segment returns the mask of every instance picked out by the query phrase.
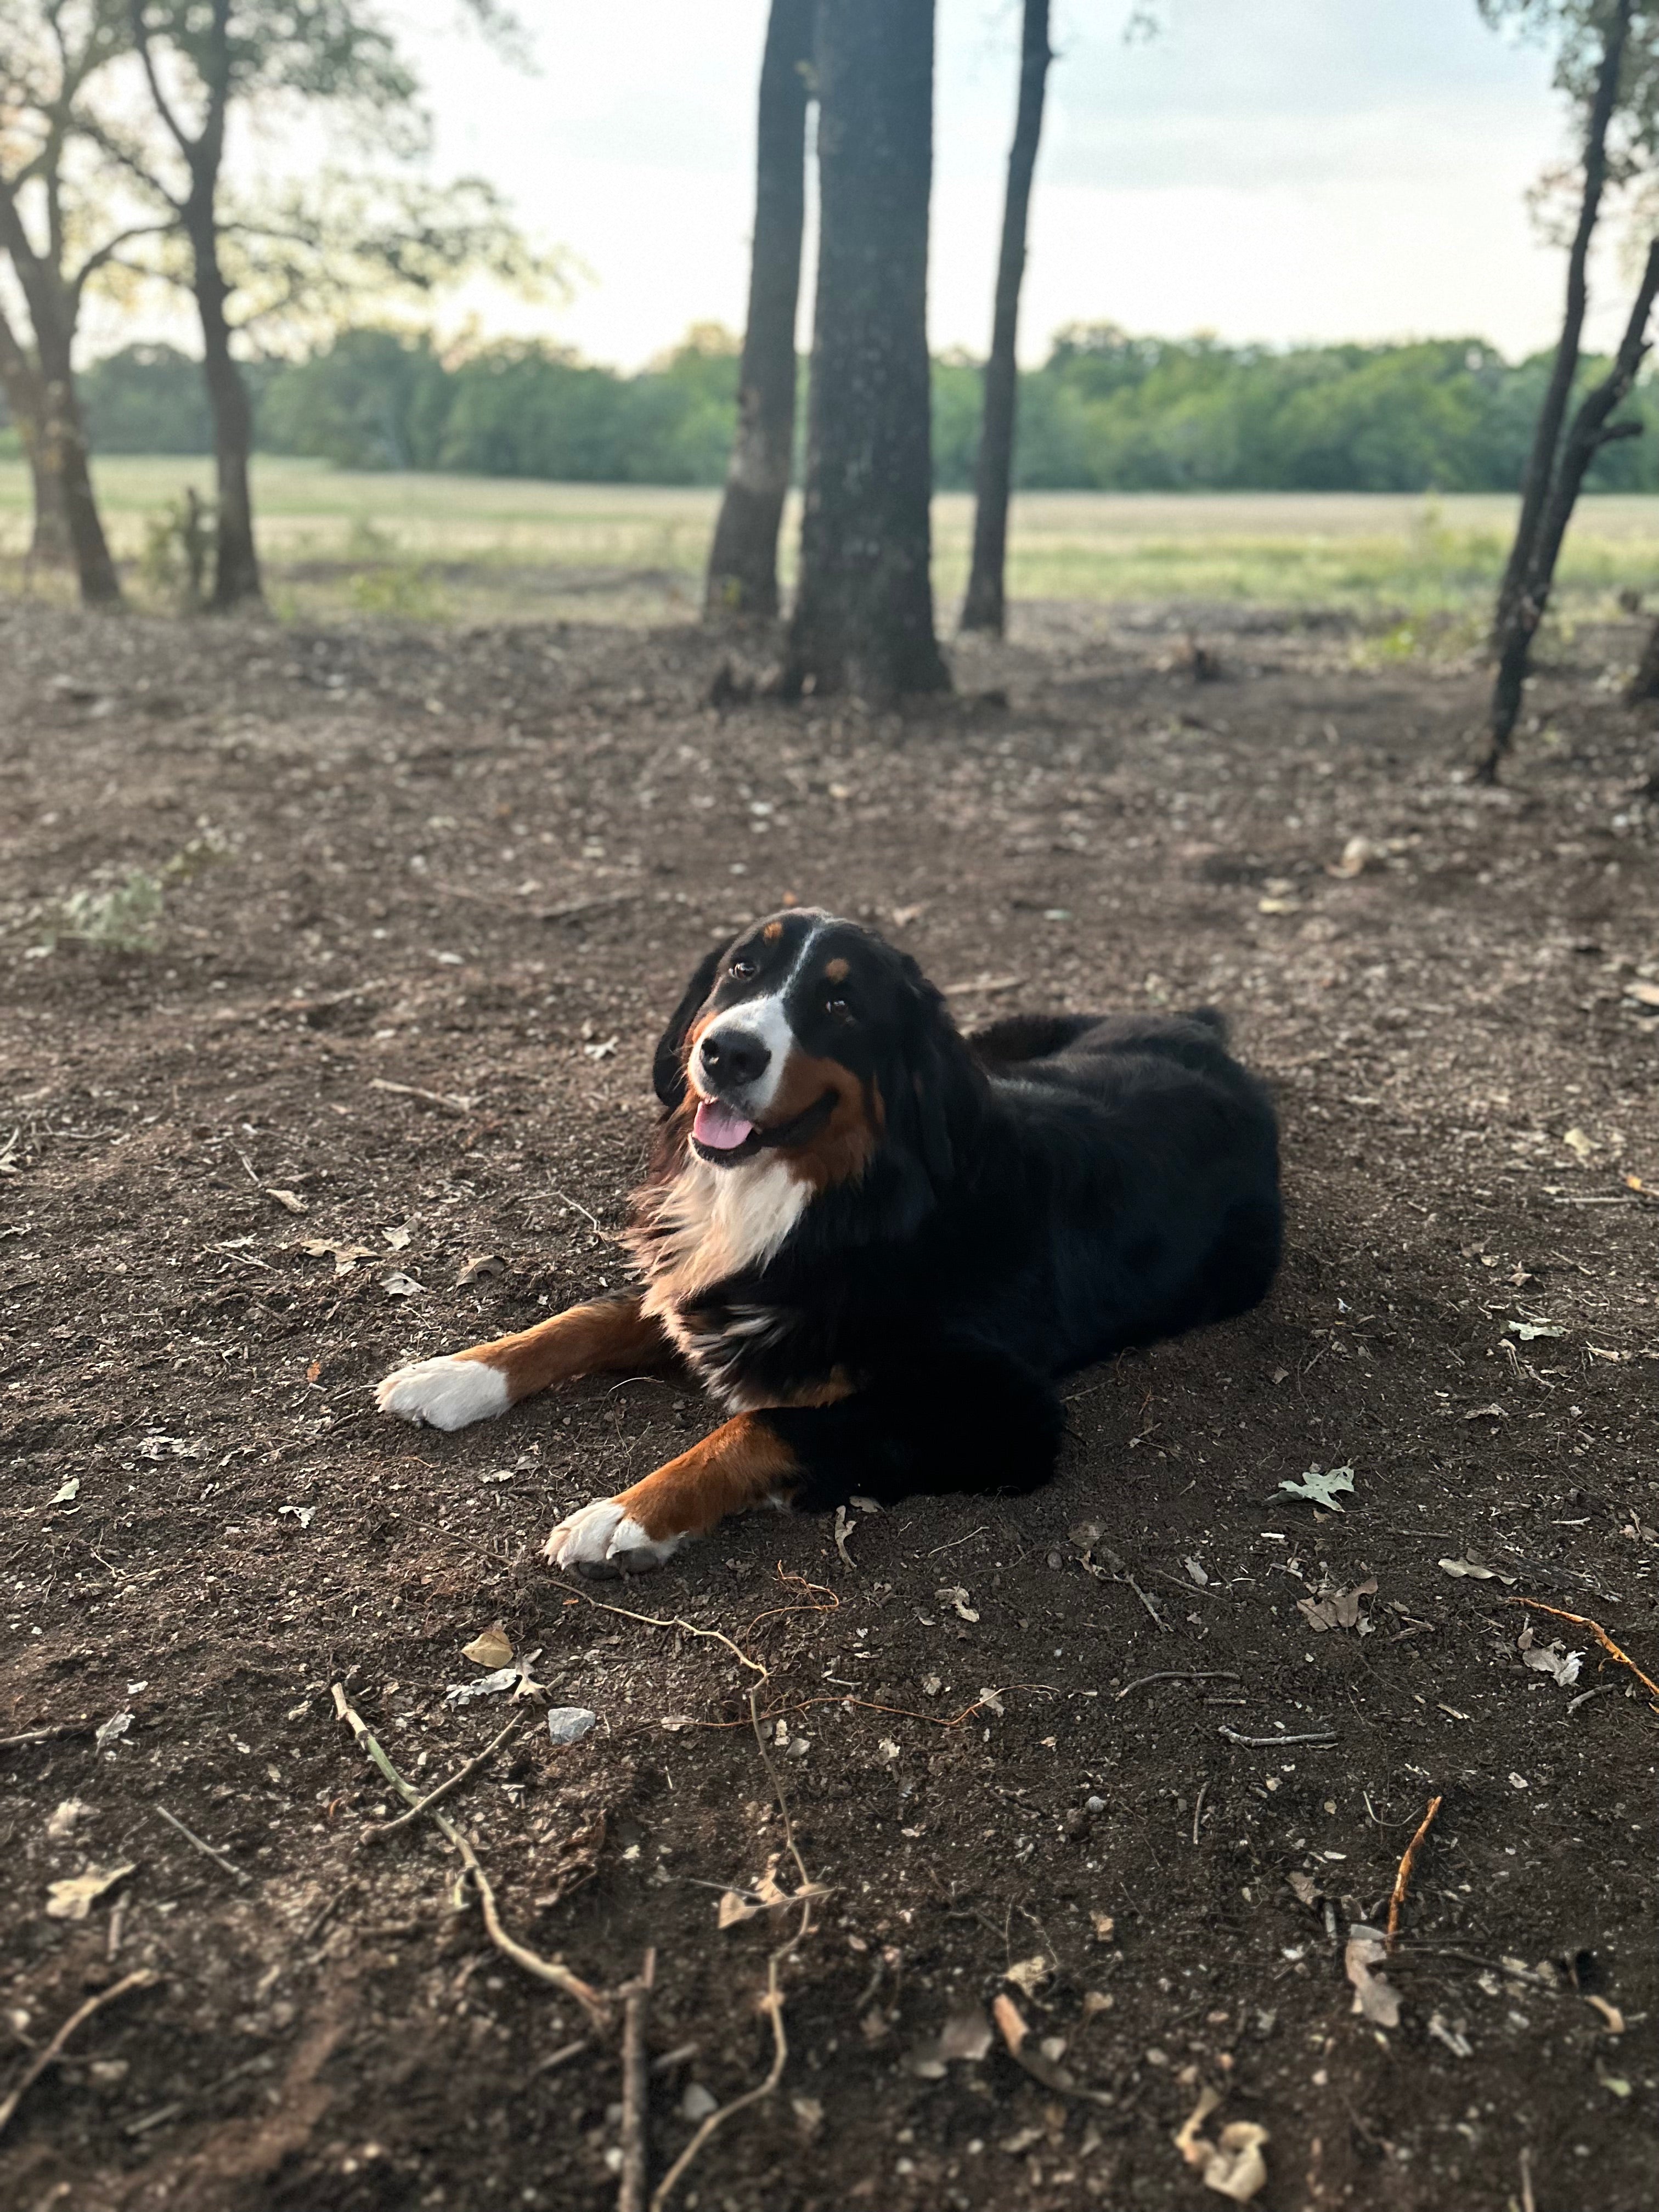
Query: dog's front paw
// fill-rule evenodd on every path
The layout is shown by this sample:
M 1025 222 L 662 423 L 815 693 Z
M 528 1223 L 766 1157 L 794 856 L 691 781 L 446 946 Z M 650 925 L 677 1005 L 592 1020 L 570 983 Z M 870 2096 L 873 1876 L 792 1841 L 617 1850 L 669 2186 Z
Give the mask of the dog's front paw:
M 565 1519 L 550 1534 L 544 1554 L 555 1567 L 599 1577 L 647 1571 L 661 1565 L 679 1547 L 684 1539 L 675 1535 L 654 1541 L 613 1498 L 592 1502 Z
M 376 1386 L 376 1401 L 380 1411 L 414 1423 L 450 1431 L 504 1412 L 510 1402 L 507 1381 L 501 1370 L 486 1361 L 446 1356 L 410 1364 L 391 1373 Z

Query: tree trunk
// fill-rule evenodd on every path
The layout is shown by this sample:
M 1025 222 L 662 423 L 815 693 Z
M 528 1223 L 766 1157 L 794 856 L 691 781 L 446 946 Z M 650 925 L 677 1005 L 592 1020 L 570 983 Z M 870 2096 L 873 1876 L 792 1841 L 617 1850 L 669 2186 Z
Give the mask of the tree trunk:
M 747 321 L 739 376 L 738 422 L 710 556 L 705 610 L 711 620 L 736 615 L 775 619 L 779 607 L 776 568 L 777 539 L 792 462 L 796 391 L 795 331 L 802 247 L 805 143 L 814 0 L 772 0 L 759 91 L 756 208 Z
M 30 567 L 69 568 L 73 554 L 60 482 L 47 465 L 44 436 L 45 393 L 38 374 L 0 307 L 0 380 L 30 469 L 33 496 L 33 532 L 27 558 Z
M 1481 781 L 1495 782 L 1520 713 L 1534 639 L 1546 611 L 1559 555 L 1585 475 L 1601 445 L 1641 433 L 1640 422 L 1611 423 L 1608 419 L 1630 392 L 1648 349 L 1647 328 L 1659 290 L 1659 239 L 1650 246 L 1641 283 L 1612 370 L 1585 398 L 1575 414 L 1534 538 L 1534 553 L 1499 641 L 1498 665 L 1489 715 L 1489 744 L 1478 771 Z
M 873 700 L 949 688 L 950 678 L 935 637 L 930 574 L 931 425 L 926 319 L 933 68 L 933 0 L 820 0 L 817 46 L 821 227 L 811 371 L 800 580 L 784 678 L 785 696 L 852 687 Z
M 1645 703 L 1659 698 L 1659 621 L 1656 621 L 1651 629 L 1637 668 L 1626 693 L 1627 702 L 1633 704 Z
M 1493 647 L 1501 657 L 1534 553 L 1534 544 L 1551 489 L 1563 422 L 1579 362 L 1581 338 L 1587 303 L 1587 262 L 1607 174 L 1607 137 L 1618 99 L 1620 76 L 1634 0 L 1618 0 L 1607 31 L 1585 134 L 1583 191 L 1577 222 L 1570 252 L 1563 327 L 1522 483 L 1521 507 L 1514 542 L 1499 591 L 1492 635 Z
M 253 421 L 247 391 L 230 348 L 230 328 L 224 311 L 228 289 L 220 268 L 211 193 L 208 193 L 206 210 L 193 210 L 188 225 L 192 253 L 194 290 L 203 335 L 204 380 L 214 424 L 216 485 L 216 576 L 210 605 L 213 611 L 225 611 L 264 595 L 254 538 L 249 471 Z
M 1029 203 L 1042 126 L 1047 70 L 1052 58 L 1048 41 L 1049 0 L 1025 0 L 1018 114 L 1011 152 L 995 298 L 992 342 L 983 379 L 983 407 L 976 470 L 976 501 L 972 563 L 961 620 L 961 629 L 1004 634 L 1006 530 L 1018 401 L 1017 331 L 1020 292 L 1025 262 Z

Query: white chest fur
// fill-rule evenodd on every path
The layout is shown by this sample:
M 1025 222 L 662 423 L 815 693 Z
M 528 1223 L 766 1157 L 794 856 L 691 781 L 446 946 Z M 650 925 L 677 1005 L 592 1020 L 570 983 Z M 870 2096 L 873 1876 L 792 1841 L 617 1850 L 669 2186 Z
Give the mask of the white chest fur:
M 781 1161 L 764 1158 L 735 1169 L 717 1168 L 693 1156 L 654 1204 L 647 1236 L 635 1247 L 647 1275 L 642 1311 L 659 1318 L 682 1352 L 716 1392 L 731 1396 L 723 1370 L 738 1346 L 692 1327 L 681 1319 L 681 1310 L 714 1285 L 763 1264 L 780 1249 L 806 1206 L 811 1193 Z M 755 1309 L 748 1309 L 734 1334 L 739 1338 L 756 1334 Z

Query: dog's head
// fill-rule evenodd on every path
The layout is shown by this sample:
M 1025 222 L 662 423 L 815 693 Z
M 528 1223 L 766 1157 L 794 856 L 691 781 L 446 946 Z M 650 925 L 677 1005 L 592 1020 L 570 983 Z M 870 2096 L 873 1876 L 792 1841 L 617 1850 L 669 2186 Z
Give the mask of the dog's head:
M 702 1160 L 732 1170 L 774 1152 L 820 1187 L 855 1178 L 884 1146 L 914 1155 L 936 1185 L 949 1176 L 985 1086 L 939 995 L 911 958 L 859 925 L 811 909 L 790 909 L 756 923 L 697 968 L 655 1052 L 653 1087 L 672 1115 L 691 1112 L 686 1141 Z

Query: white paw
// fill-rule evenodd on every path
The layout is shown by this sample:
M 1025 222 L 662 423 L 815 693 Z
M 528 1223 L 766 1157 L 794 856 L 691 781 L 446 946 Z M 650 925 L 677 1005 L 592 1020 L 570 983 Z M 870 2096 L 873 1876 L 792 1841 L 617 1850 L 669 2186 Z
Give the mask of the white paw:
M 510 1401 L 506 1377 L 500 1370 L 485 1362 L 447 1356 L 410 1364 L 386 1376 L 376 1388 L 376 1403 L 382 1412 L 411 1422 L 449 1431 L 505 1412 Z
M 684 1540 L 677 1535 L 655 1541 L 611 1499 L 601 1499 L 585 1506 L 560 1523 L 548 1538 L 544 1554 L 555 1566 L 566 1571 L 575 1570 L 594 1577 L 609 1577 L 622 1572 L 643 1572 L 661 1565 Z

